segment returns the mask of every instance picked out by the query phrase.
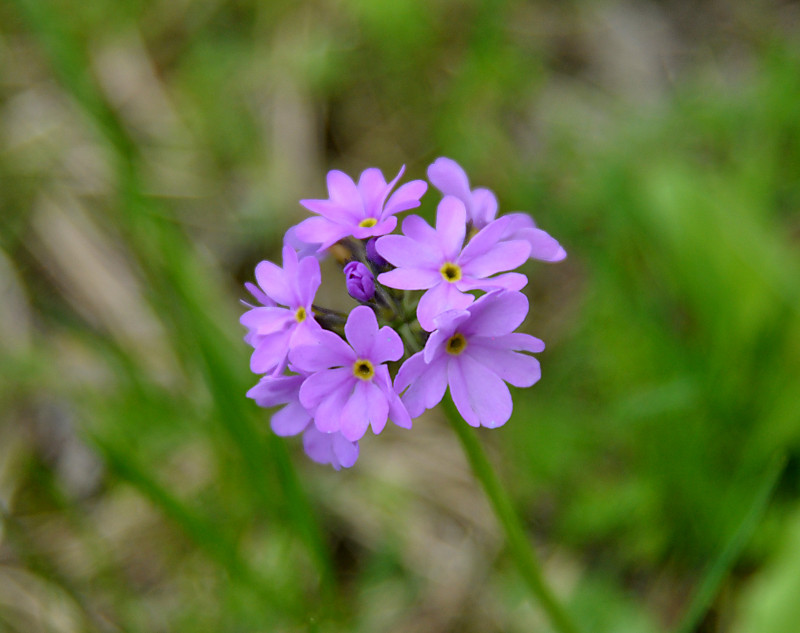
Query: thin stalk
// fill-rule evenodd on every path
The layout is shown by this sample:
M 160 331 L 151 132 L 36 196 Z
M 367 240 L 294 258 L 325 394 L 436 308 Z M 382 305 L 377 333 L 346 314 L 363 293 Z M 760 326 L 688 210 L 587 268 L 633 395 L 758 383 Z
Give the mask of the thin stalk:
M 566 611 L 560 604 L 544 579 L 541 566 L 509 497 L 502 485 L 475 433 L 462 418 L 448 397 L 442 403 L 448 419 L 460 441 L 475 475 L 482 485 L 494 512 L 505 534 L 506 541 L 518 570 L 525 581 L 534 599 L 544 610 L 554 629 L 560 633 L 578 633 L 578 629 Z

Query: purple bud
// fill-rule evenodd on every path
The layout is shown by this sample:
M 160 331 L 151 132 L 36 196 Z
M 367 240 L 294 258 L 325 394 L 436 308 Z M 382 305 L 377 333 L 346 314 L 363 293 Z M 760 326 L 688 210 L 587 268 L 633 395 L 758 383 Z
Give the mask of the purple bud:
M 387 266 L 388 262 L 377 252 L 375 244 L 376 244 L 376 238 L 372 238 L 367 242 L 366 247 L 367 258 L 378 268 L 383 268 Z
M 354 298 L 360 301 L 369 301 L 375 295 L 375 289 L 374 278 L 368 267 L 362 263 L 357 261 L 350 261 L 344 268 L 344 272 L 346 279 L 346 285 L 348 293 Z

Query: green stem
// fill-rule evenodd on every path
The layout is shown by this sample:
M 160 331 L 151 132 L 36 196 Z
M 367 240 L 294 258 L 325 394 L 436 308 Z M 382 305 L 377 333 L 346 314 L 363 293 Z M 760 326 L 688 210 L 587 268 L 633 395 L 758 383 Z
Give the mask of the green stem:
M 535 599 L 546 613 L 554 629 L 561 633 L 577 633 L 578 630 L 545 581 L 540 564 L 510 499 L 500 482 L 482 446 L 473 431 L 462 418 L 448 397 L 442 403 L 448 418 L 461 443 L 475 475 L 482 485 L 497 518 L 502 527 L 515 564 Z

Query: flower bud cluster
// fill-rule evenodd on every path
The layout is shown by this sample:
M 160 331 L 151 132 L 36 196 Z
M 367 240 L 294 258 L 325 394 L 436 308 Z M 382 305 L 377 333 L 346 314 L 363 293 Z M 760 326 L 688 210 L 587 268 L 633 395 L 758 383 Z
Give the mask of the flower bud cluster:
M 303 435 L 303 447 L 312 460 L 338 468 L 353 466 L 358 457 L 359 441 L 370 427 L 378 435 L 389 420 L 400 427 L 411 428 L 413 419 L 440 403 L 447 389 L 464 420 L 472 426 L 499 427 L 509 419 L 513 405 L 507 385 L 530 387 L 540 378 L 539 360 L 528 354 L 542 351 L 545 345 L 535 337 L 516 331 L 528 313 L 528 301 L 521 291 L 528 277 L 514 270 L 531 258 L 555 263 L 567 256 L 562 247 L 524 212 L 497 216 L 498 202 L 489 189 L 471 189 L 465 171 L 451 159 L 439 158 L 428 169 L 428 180 L 444 195 L 438 205 L 434 227 L 415 214 L 406 216 L 397 235 L 397 214 L 418 207 L 428 184 L 419 179 L 397 186 L 405 168 L 388 184 L 379 168 L 366 169 L 357 182 L 338 170 L 327 173 L 328 198 L 300 201 L 313 215 L 288 230 L 284 242 L 282 267 L 264 260 L 255 269 L 256 284 L 245 284 L 255 301 L 241 317 L 247 343 L 252 347 L 251 370 L 263 376 L 247 394 L 263 407 L 282 407 L 272 415 L 271 425 L 276 435 Z M 347 255 L 342 267 L 348 294 L 358 303 L 347 315 L 319 306 L 313 301 L 321 282 L 319 259 L 335 246 Z

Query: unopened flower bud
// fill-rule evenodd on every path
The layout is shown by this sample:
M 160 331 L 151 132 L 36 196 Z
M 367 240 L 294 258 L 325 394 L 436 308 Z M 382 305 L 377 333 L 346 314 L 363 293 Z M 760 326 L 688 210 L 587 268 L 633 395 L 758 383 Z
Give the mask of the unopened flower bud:
M 373 263 L 378 269 L 383 268 L 387 266 L 388 262 L 377 252 L 376 245 L 376 238 L 372 238 L 367 242 L 366 247 L 366 251 L 367 257 L 371 263 Z
M 357 261 L 350 261 L 344 268 L 347 290 L 350 295 L 357 300 L 366 302 L 372 299 L 375 293 L 374 277 L 368 267 L 362 263 Z

